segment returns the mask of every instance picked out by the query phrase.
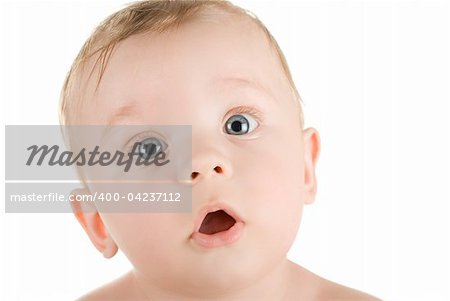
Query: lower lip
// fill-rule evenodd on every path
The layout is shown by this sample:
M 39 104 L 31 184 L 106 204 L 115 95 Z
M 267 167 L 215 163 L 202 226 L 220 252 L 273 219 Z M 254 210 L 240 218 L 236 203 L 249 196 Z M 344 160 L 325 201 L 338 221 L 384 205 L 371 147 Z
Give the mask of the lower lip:
M 191 235 L 191 239 L 197 244 L 205 248 L 215 248 L 231 244 L 237 241 L 240 237 L 243 231 L 244 226 L 243 222 L 236 222 L 230 229 L 210 235 L 198 232 L 196 232 Z

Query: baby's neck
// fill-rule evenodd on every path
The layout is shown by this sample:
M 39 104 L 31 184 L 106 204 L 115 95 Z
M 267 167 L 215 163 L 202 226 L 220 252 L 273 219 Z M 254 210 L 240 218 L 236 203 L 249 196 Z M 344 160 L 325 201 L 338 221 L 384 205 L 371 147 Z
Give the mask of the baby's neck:
M 226 301 L 231 300 L 235 301 L 244 300 L 285 300 L 287 296 L 292 295 L 293 285 L 292 287 L 293 279 L 298 277 L 300 267 L 285 259 L 271 271 L 252 284 L 243 288 L 230 290 L 229 292 L 222 292 L 219 296 L 214 295 L 214 291 L 210 288 L 206 287 L 201 291 L 196 292 L 196 295 L 188 295 L 162 289 L 147 281 L 144 276 L 135 270 L 127 275 L 133 283 L 133 291 L 134 299 L 139 300 L 180 300 L 184 301 L 199 300 L 203 300 Z M 297 286 L 296 290 L 300 289 Z

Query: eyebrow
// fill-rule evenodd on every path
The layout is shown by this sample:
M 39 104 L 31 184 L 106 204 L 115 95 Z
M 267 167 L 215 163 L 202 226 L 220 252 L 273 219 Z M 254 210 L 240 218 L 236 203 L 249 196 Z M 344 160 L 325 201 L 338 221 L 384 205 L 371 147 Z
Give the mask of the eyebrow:
M 136 101 L 134 100 L 122 106 L 121 106 L 116 110 L 114 112 L 107 120 L 105 129 L 103 131 L 101 138 L 101 142 L 110 135 L 112 128 L 116 126 L 118 122 L 131 116 L 141 113 L 138 109 L 138 105 Z
M 136 101 L 132 101 L 128 103 L 119 107 L 118 108 L 118 109 L 114 111 L 114 113 L 108 118 L 107 125 L 111 125 L 117 123 L 117 121 L 121 120 L 130 116 L 141 113 L 138 109 L 138 105 Z
M 273 95 L 270 90 L 256 80 L 250 78 L 242 77 L 227 77 L 223 78 L 223 77 L 215 81 L 215 82 L 224 83 L 230 83 L 231 85 L 246 86 L 256 90 L 258 90 L 262 92 L 267 95 L 270 99 L 276 102 L 277 98 L 273 96 Z

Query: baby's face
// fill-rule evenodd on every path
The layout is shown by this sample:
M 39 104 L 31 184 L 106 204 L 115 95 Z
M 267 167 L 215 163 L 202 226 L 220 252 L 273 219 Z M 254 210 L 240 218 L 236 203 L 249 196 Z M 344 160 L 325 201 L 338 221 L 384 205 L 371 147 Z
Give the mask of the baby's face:
M 300 222 L 303 205 L 314 199 L 314 176 L 308 163 L 310 140 L 318 138 L 312 128 L 307 136 L 302 131 L 294 98 L 274 51 L 270 49 L 264 35 L 246 20 L 220 21 L 218 17 L 214 22 L 198 21 L 183 25 L 177 30 L 170 33 L 133 36 L 119 44 L 108 64 L 97 94 L 86 100 L 90 105 L 82 113 L 82 124 L 127 124 L 192 125 L 192 171 L 196 176 L 192 181 L 192 213 L 102 214 L 102 218 L 116 243 L 140 273 L 158 285 L 175 284 L 189 284 L 203 289 L 209 285 L 216 287 L 244 286 L 265 274 L 284 258 L 294 239 Z M 205 242 L 195 238 L 199 220 L 209 206 L 231 209 L 240 220 L 242 228 L 236 230 L 237 236 L 224 243 L 221 239 Z M 118 118 L 113 117 L 120 107 L 128 107 Z

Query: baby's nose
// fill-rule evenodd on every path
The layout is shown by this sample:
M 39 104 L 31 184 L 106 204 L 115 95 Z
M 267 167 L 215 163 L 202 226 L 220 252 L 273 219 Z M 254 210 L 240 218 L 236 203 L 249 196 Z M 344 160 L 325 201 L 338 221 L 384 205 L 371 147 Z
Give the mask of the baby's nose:
M 231 165 L 228 158 L 224 155 L 219 152 L 220 151 L 210 149 L 210 150 L 200 152 L 196 154 L 193 158 L 192 162 L 192 166 L 191 179 L 194 183 L 203 179 L 209 179 L 213 177 L 217 177 L 227 178 L 231 176 L 232 172 Z

